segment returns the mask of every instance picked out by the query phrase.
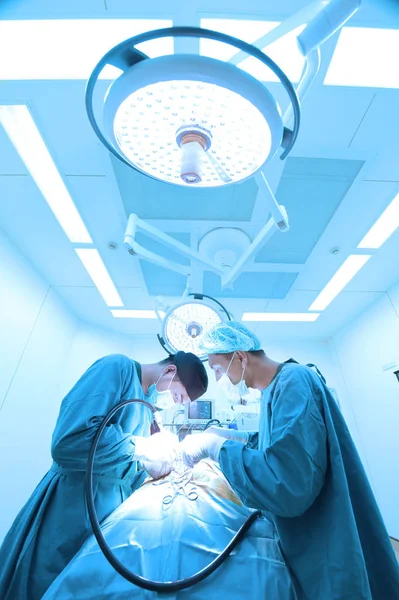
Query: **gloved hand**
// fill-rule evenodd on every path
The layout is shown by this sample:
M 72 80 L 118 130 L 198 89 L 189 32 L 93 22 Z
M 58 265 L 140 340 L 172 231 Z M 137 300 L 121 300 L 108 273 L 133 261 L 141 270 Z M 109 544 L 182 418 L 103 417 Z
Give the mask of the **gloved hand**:
M 134 436 L 135 452 L 133 460 L 138 460 L 142 462 L 168 463 L 172 464 L 176 458 L 179 448 L 179 444 L 178 437 L 170 432 L 163 431 L 148 437 L 144 437 Z
M 173 469 L 173 463 L 167 462 L 150 462 L 142 461 L 141 464 L 150 476 L 155 480 L 159 479 L 170 474 Z
M 207 458 L 217 461 L 221 447 L 226 439 L 211 433 L 204 432 L 203 434 L 187 435 L 180 445 L 183 460 L 186 465 L 191 468 L 202 459 Z
M 206 431 L 206 433 L 211 433 L 220 436 L 226 440 L 230 440 L 240 442 L 244 444 L 248 444 L 249 436 L 248 432 L 235 430 L 236 429 L 223 428 L 216 426 L 210 426 Z

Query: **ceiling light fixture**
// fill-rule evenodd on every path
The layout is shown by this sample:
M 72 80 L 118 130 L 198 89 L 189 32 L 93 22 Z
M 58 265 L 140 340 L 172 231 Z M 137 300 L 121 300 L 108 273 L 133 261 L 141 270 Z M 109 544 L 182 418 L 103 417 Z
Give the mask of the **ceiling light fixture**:
M 379 249 L 385 242 L 399 227 L 399 194 L 397 194 L 393 201 L 392 201 L 359 244 L 357 248 L 364 249 Z
M 0 121 L 50 208 L 70 241 L 74 243 L 92 243 L 92 240 L 76 207 L 60 175 L 27 106 L 23 105 L 2 105 L 0 109 Z
M 309 308 L 309 311 L 323 311 L 335 298 L 353 278 L 372 256 L 370 255 L 350 255 L 334 275 Z
M 305 63 L 305 59 L 298 48 L 296 41 L 297 36 L 303 29 L 305 25 L 293 29 L 287 34 L 277 32 L 281 23 L 272 21 L 239 19 L 207 19 L 201 19 L 201 27 L 207 28 L 238 37 L 243 40 L 261 49 L 280 66 L 292 82 L 297 83 L 301 78 Z M 244 54 L 240 57 L 235 49 L 228 45 L 210 40 L 200 40 L 200 51 L 201 55 L 228 61 L 236 65 L 262 82 L 278 81 L 276 75 L 268 68 L 257 60 Z M 307 7 L 304 24 L 317 12 L 314 8 L 312 12 Z M 276 42 L 271 38 L 276 37 Z
M 171 26 L 173 22 L 169 19 L 119 19 L 115 18 L 81 19 L 6 19 L 0 19 L 0 56 L 8 56 L 0 64 L 0 80 L 87 80 L 99 57 L 127 37 L 157 28 Z M 138 48 L 152 58 L 174 52 L 173 38 L 165 38 L 150 42 Z M 121 72 L 114 66 L 110 65 L 100 74 L 100 79 L 112 80 Z M 21 52 L 21 40 L 29 52 Z
M 399 70 L 396 65 L 396 59 L 399 53 L 399 33 L 398 29 L 367 27 L 344 27 L 341 32 L 324 81 L 324 85 L 369 87 L 378 88 L 399 88 Z
M 82 248 L 80 249 L 76 249 L 76 252 L 94 283 L 108 306 L 123 306 L 123 302 L 120 297 L 118 292 L 97 250 L 92 248 Z

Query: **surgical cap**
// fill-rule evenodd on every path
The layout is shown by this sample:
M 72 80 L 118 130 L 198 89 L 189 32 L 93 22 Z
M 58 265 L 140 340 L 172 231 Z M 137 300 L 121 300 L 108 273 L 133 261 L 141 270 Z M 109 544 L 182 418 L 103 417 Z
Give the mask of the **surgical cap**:
M 204 336 L 201 341 L 200 349 L 203 353 L 210 354 L 225 354 L 240 351 L 254 351 L 262 349 L 259 339 L 247 328 L 239 322 L 230 321 L 220 323 L 215 326 L 208 332 Z
M 176 366 L 179 379 L 184 386 L 191 401 L 197 400 L 200 397 L 207 391 L 208 383 L 208 378 L 206 370 L 201 360 L 194 354 L 181 351 L 174 355 L 174 362 Z

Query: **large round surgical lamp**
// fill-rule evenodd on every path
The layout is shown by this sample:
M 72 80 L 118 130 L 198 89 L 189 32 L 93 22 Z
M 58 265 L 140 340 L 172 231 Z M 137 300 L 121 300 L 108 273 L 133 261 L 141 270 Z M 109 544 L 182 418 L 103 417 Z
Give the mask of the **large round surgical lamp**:
M 204 334 L 214 326 L 223 321 L 231 320 L 231 316 L 226 309 L 220 302 L 208 295 L 196 293 L 186 293 L 180 303 L 169 308 L 163 313 L 162 306 L 158 306 L 156 310 L 158 317 L 162 324 L 162 330 L 158 338 L 163 348 L 170 354 L 174 354 L 179 351 L 191 352 L 195 354 L 202 360 L 206 360 L 207 356 L 200 351 L 200 344 Z
M 106 148 L 121 161 L 148 176 L 168 183 L 185 186 L 212 187 L 239 182 L 253 175 L 283 147 L 282 159 L 286 157 L 297 138 L 300 120 L 300 110 L 297 95 L 290 81 L 274 61 L 257 48 L 231 36 L 196 27 L 173 27 L 144 33 L 131 38 L 114 47 L 99 61 L 88 82 L 86 93 L 86 108 L 93 129 Z M 165 37 L 187 37 L 204 38 L 224 42 L 254 57 L 271 69 L 282 83 L 290 98 L 294 119 L 293 130 L 284 127 L 280 110 L 274 98 L 262 83 L 237 67 L 222 61 L 192 54 L 164 56 L 151 59 L 134 48 L 138 44 Z M 93 111 L 93 93 L 98 78 L 105 65 L 116 66 L 124 72 L 109 86 L 104 102 L 102 127 L 98 122 Z

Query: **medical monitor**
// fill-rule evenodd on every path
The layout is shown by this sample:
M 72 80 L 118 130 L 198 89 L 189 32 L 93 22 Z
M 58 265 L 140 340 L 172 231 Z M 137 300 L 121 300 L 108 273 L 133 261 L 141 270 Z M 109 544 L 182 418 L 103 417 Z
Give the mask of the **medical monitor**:
M 212 419 L 212 400 L 198 400 L 193 402 L 189 403 L 185 406 L 186 413 L 185 417 L 187 422 L 193 424 L 191 423 L 205 424 Z

